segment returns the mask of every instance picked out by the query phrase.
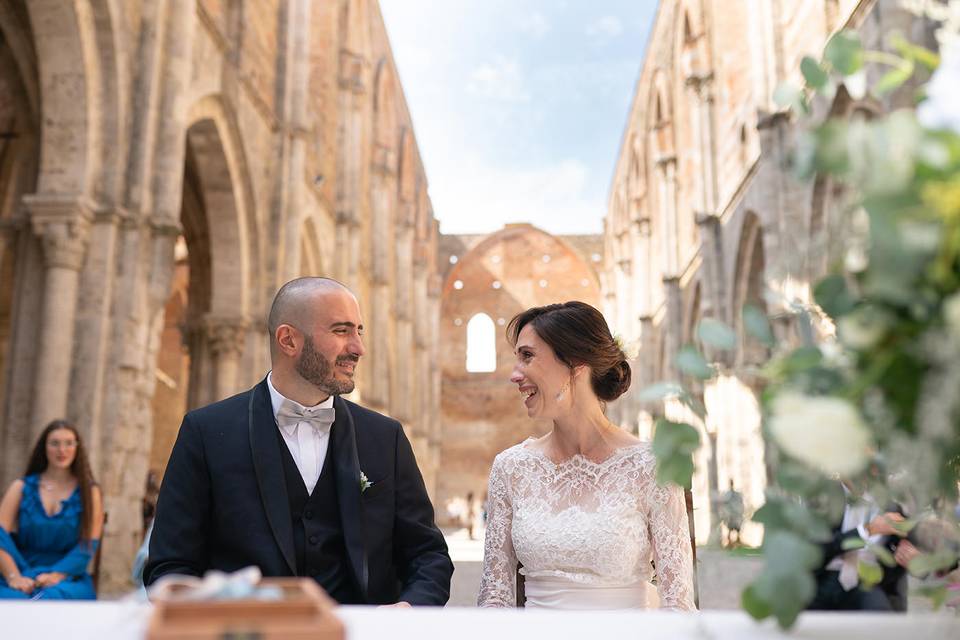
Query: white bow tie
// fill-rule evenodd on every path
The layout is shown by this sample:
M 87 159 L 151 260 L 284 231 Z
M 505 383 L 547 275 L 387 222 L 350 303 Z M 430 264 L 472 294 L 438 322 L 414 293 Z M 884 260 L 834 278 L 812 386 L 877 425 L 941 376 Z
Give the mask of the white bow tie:
M 289 435 L 293 435 L 295 427 L 302 423 L 308 424 L 321 433 L 328 431 L 335 419 L 335 410 L 331 407 L 304 407 L 285 398 L 281 405 L 276 417 L 278 425 Z

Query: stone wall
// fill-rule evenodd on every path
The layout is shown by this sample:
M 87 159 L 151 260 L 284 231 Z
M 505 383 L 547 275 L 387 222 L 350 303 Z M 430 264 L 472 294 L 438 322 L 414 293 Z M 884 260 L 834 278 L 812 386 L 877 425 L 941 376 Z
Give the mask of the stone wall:
M 695 329 L 701 318 L 714 317 L 734 327 L 743 340 L 735 353 L 708 353 L 720 366 L 721 376 L 703 388 L 693 387 L 709 411 L 706 424 L 698 424 L 705 447 L 698 453 L 693 492 L 698 540 L 718 540 L 711 498 L 732 484 L 744 493 L 748 510 L 760 505 L 767 477 L 760 434 L 759 381 L 748 369 L 768 357 L 765 348 L 745 336 L 740 317 L 747 302 L 779 318 L 788 318 L 791 305 L 811 303 L 811 283 L 825 270 L 828 230 L 838 222 L 836 195 L 827 183 L 800 184 L 789 174 L 789 152 L 800 128 L 791 113 L 778 111 L 771 98 L 776 87 L 788 79 L 800 84 L 799 61 L 805 54 L 818 58 L 830 35 L 841 28 L 858 28 L 867 48 L 883 48 L 882 34 L 893 28 L 917 34 L 921 22 L 905 14 L 893 0 L 743 0 L 664 0 L 660 4 L 627 122 L 611 188 L 605 221 L 603 283 L 605 312 L 636 354 L 634 371 L 639 384 L 613 408 L 622 419 L 649 434 L 653 417 L 671 413 L 671 406 L 643 405 L 635 394 L 648 383 L 679 378 L 673 357 L 683 344 L 697 342 Z M 878 104 L 854 101 L 842 91 L 832 104 L 815 104 L 816 113 L 842 115 L 879 108 Z M 796 340 L 795 330 L 786 319 L 774 326 L 779 339 Z M 758 543 L 758 531 L 747 531 L 745 540 Z M 889 100 L 895 105 L 906 96 L 894 94 Z
M 531 436 L 543 435 L 552 427 L 549 422 L 529 420 L 515 384 L 508 381 L 516 360 L 505 333 L 507 323 L 518 313 L 530 307 L 578 299 L 599 307 L 599 282 L 591 255 L 599 259 L 599 236 L 554 236 L 526 224 L 514 224 L 487 236 L 442 236 L 439 247 L 439 267 L 445 270 L 438 339 L 443 348 L 437 363 L 442 372 L 440 457 L 435 505 L 440 523 L 455 524 L 447 507 L 472 492 L 479 500 L 486 492 L 489 471 L 495 454 Z M 491 371 L 467 371 L 468 327 L 473 320 L 480 323 L 477 334 L 470 333 L 483 344 L 483 333 L 487 332 L 496 359 Z
M 438 445 L 439 372 L 433 367 L 440 278 L 436 266 L 437 231 L 416 140 L 377 3 L 373 0 L 263 2 L 199 0 L 145 2 L 13 0 L 0 11 L 0 130 L 11 134 L 0 138 L 0 479 L 5 484 L 21 473 L 26 452 L 47 421 L 61 416 L 76 421 L 86 442 L 110 517 L 104 544 L 102 588 L 109 594 L 128 587 L 129 566 L 141 538 L 140 502 L 148 469 L 162 470 L 183 411 L 244 390 L 262 378 L 269 366 L 265 314 L 279 284 L 305 273 L 335 276 L 356 290 L 368 325 L 368 357 L 361 365 L 356 400 L 403 419 L 431 488 Z

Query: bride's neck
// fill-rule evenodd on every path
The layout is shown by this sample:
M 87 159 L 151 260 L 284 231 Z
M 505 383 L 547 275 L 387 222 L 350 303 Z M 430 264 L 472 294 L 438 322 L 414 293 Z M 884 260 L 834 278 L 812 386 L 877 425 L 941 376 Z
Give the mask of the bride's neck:
M 580 454 L 587 456 L 597 453 L 598 449 L 602 449 L 612 428 L 611 424 L 604 414 L 599 404 L 584 411 L 571 412 L 554 421 L 553 438 L 556 453 L 564 457 Z

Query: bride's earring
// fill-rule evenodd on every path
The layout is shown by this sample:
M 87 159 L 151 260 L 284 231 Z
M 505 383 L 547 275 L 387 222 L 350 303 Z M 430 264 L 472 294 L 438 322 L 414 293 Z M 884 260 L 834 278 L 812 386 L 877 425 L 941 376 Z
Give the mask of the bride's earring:
M 555 401 L 559 401 L 563 399 L 566 393 L 569 388 L 569 383 L 566 381 L 555 396 Z

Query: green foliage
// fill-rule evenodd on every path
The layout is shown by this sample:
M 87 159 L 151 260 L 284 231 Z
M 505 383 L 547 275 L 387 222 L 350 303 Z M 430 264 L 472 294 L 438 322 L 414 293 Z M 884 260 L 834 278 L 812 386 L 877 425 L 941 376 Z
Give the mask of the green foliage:
M 828 42 L 824 51 L 824 58 L 836 72 L 844 76 L 850 76 L 857 72 L 863 67 L 864 55 L 859 35 L 851 31 L 841 31 L 834 35 Z
M 694 468 L 692 455 L 700 445 L 699 432 L 690 424 L 674 422 L 664 419 L 659 419 L 656 424 L 652 447 L 654 453 L 657 459 L 657 468 L 656 477 L 659 484 L 672 483 L 685 487 L 690 487 Z
M 790 628 L 799 614 L 813 598 L 815 591 L 815 583 L 810 572 L 819 565 L 822 557 L 820 549 L 803 538 L 793 533 L 782 531 L 773 531 L 765 534 L 763 546 L 764 570 L 742 593 L 741 601 L 748 613 L 756 619 L 763 619 L 770 616 L 775 617 L 782 628 Z
M 697 330 L 697 334 L 700 340 L 705 344 L 720 350 L 732 350 L 736 348 L 737 340 L 735 332 L 727 325 L 721 321 L 710 318 L 705 318 L 699 324 Z
M 821 114 L 842 86 L 854 101 L 867 96 L 870 101 L 923 80 L 940 65 L 939 55 L 894 33 L 890 37 L 891 51 L 864 51 L 859 35 L 844 30 L 830 38 L 820 60 L 805 56 L 799 65 L 805 86 L 778 86 L 773 100 L 805 123 L 791 160 L 798 179 L 824 178 L 844 194 L 844 207 L 830 213 L 845 222 L 839 244 L 859 250 L 853 262 L 836 259 L 832 271 L 813 286 L 814 305 L 788 303 L 787 312 L 795 337 L 789 344 L 779 344 L 763 311 L 748 304 L 742 311 L 743 334 L 770 349 L 773 357 L 760 369 L 765 420 L 780 406 L 803 412 L 795 397 L 831 396 L 833 401 L 814 405 L 846 407 L 867 426 L 874 465 L 849 481 L 882 504 L 891 501 L 933 513 L 960 538 L 960 527 L 953 516 L 935 506 L 955 504 L 960 473 L 960 394 L 955 391 L 960 350 L 960 131 L 925 129 L 911 107 L 868 118 L 847 117 L 811 122 L 812 103 Z M 752 517 L 764 526 L 764 570 L 741 594 L 742 607 L 757 620 L 772 617 L 784 628 L 791 626 L 815 593 L 812 571 L 820 562 L 819 542 L 829 539 L 830 525 L 840 521 L 846 499 L 836 480 L 811 467 L 814 458 L 789 456 L 776 440 L 775 420 L 762 427 L 774 475 L 765 503 Z M 695 427 L 660 420 L 654 440 L 659 478 L 687 485 L 693 468 L 691 455 L 699 440 Z M 695 334 L 708 349 L 682 348 L 675 361 L 685 380 L 708 382 L 726 366 L 708 361 L 709 354 L 737 349 L 737 333 L 717 319 L 704 319 Z M 880 581 L 884 565 L 893 566 L 896 560 L 886 547 L 857 541 L 845 543 L 844 550 L 861 549 L 876 560 L 857 564 L 861 586 L 867 587 Z M 922 552 L 909 566 L 911 573 L 928 577 L 958 561 L 957 548 Z M 677 399 L 704 420 L 705 412 L 696 396 L 679 383 L 654 387 L 643 395 L 650 399 Z M 947 593 L 943 584 L 928 584 L 929 595 L 941 602 Z M 822 341 L 822 328 L 832 323 L 839 339 Z M 917 524 L 913 519 L 897 525 L 902 536 Z M 834 440 L 822 440 L 805 453 L 821 451 Z M 901 105 L 923 95 L 922 91 L 894 101 Z M 822 429 L 819 438 L 835 438 L 836 430 Z M 796 440 L 788 448 L 797 455 Z M 866 78 L 880 78 L 867 87 Z
M 756 306 L 749 304 L 743 306 L 742 315 L 744 328 L 748 334 L 759 341 L 764 345 L 770 348 L 775 347 L 775 341 L 772 329 L 769 320 L 764 312 Z
M 715 371 L 707 362 L 703 355 L 693 345 L 687 345 L 677 354 L 677 365 L 681 372 L 701 380 L 706 380 L 711 378 L 715 375 Z

